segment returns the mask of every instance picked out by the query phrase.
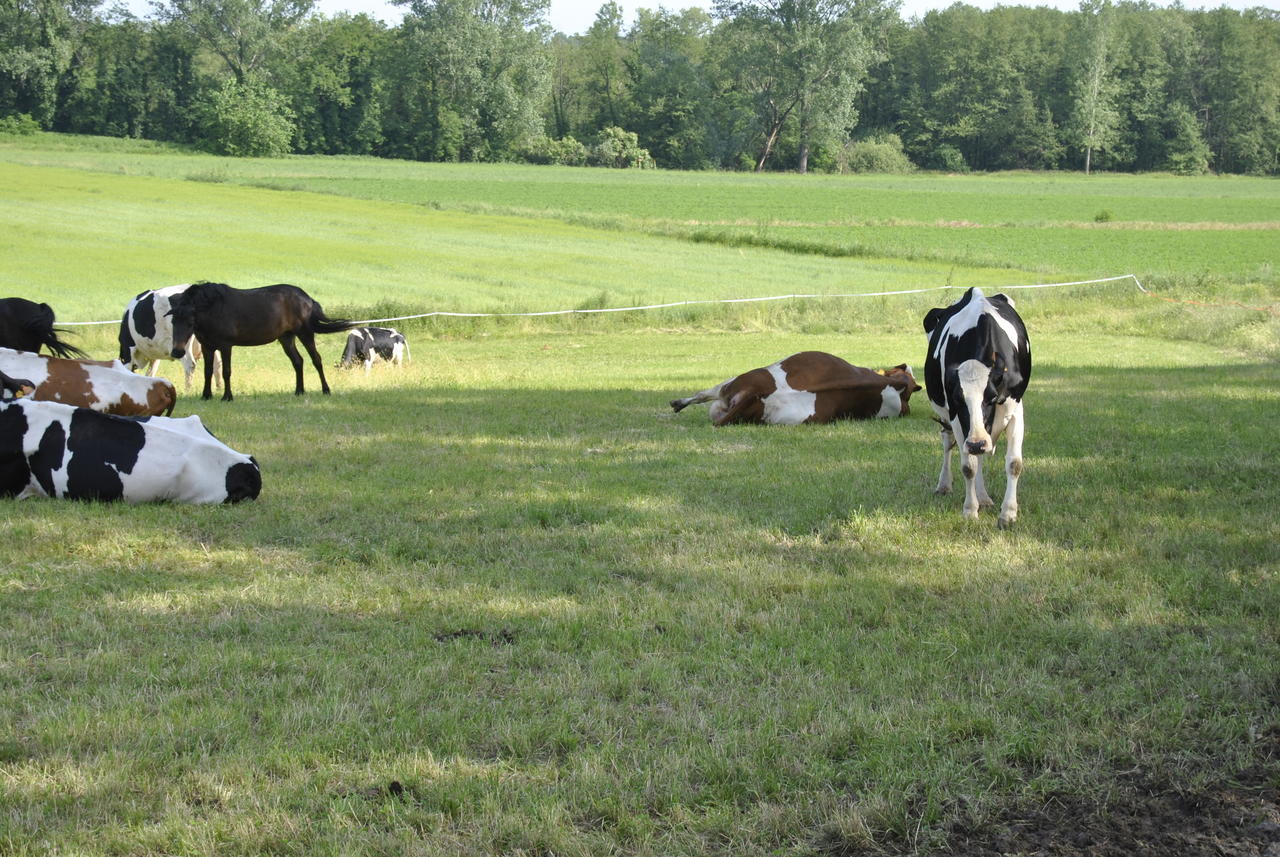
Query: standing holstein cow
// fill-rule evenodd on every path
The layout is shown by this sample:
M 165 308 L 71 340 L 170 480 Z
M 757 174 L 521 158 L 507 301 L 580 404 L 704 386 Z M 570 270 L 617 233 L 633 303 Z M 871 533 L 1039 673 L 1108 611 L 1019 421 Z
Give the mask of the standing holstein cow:
M 81 349 L 60 341 L 58 334 L 66 332 L 54 327 L 55 315 L 49 304 L 33 302 L 20 297 L 0 298 L 0 347 L 38 353 L 42 345 L 56 356 L 70 358 L 87 356 Z
M 29 395 L 35 400 L 58 402 L 106 413 L 129 416 L 170 415 L 176 403 L 176 392 L 172 383 L 165 379 L 138 375 L 126 370 L 121 363 L 57 358 L 0 347 L 0 371 L 13 377 L 27 379 L 34 389 Z
M 716 427 L 736 423 L 783 424 L 824 423 L 836 420 L 898 417 L 909 413 L 908 402 L 911 394 L 920 389 L 909 366 L 902 364 L 880 372 L 855 366 L 836 356 L 824 352 L 807 351 L 792 355 L 769 366 L 752 370 L 715 386 L 670 403 L 676 413 L 691 404 L 711 402 L 710 415 Z
M 210 399 L 214 355 L 221 355 L 224 401 L 232 401 L 231 374 L 232 370 L 231 351 L 234 346 L 254 346 L 279 341 L 295 370 L 297 396 L 304 393 L 303 362 L 294 341 L 302 341 L 319 376 L 323 394 L 330 394 L 320 355 L 315 346 L 315 334 L 345 332 L 355 327 L 355 322 L 328 318 L 319 303 L 297 286 L 281 284 L 252 289 L 237 289 L 225 284 L 204 282 L 192 285 L 183 294 L 170 299 L 174 341 L 173 358 L 180 359 L 186 351 L 183 344 L 194 334 L 204 351 L 204 399 Z
M 134 371 L 146 365 L 145 375 L 155 376 L 161 360 L 172 360 L 174 348 L 171 300 L 185 292 L 192 284 L 182 284 L 158 289 L 144 291 L 131 300 L 125 310 L 118 335 L 120 350 L 119 361 Z M 182 344 L 184 352 L 180 359 L 185 379 L 185 389 L 190 390 L 192 376 L 202 353 L 198 340 L 192 335 Z M 216 381 L 220 386 L 219 367 L 214 367 Z
M 1025 433 L 1023 398 L 1032 372 L 1031 350 L 1026 329 L 1009 298 L 1000 293 L 988 298 L 977 288 L 970 288 L 953 306 L 930 310 L 923 322 L 929 345 L 925 367 L 925 385 L 933 408 L 941 425 L 942 465 L 936 493 L 947 494 L 951 487 L 951 449 L 961 443 L 962 469 L 967 484 L 963 510 L 964 518 L 977 519 L 979 507 L 994 505 L 984 485 L 981 456 L 994 454 L 995 441 L 1007 431 L 1005 465 L 1007 484 L 997 526 L 1009 528 L 1018 518 L 1017 485 L 1023 469 L 1022 446 Z
M 23 498 L 38 496 L 82 500 L 121 500 L 128 502 L 174 501 L 188 503 L 233 503 L 259 496 L 262 477 L 256 459 L 233 450 L 213 437 L 194 416 L 176 420 L 163 417 L 134 418 L 103 414 L 88 409 L 26 399 L 0 401 L 0 496 Z
M 398 365 L 409 358 L 407 342 L 403 334 L 394 329 L 377 327 L 362 327 L 349 331 L 345 348 L 339 362 L 339 368 L 349 368 L 362 361 L 366 372 L 370 371 L 372 365 L 380 359 Z

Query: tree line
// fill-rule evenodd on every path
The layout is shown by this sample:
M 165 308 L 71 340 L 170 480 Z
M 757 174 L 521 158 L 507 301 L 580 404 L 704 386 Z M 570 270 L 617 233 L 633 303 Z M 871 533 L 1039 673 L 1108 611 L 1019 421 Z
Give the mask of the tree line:
M 393 27 L 365 15 L 318 16 L 311 0 L 158 0 L 144 19 L 96 0 L 0 0 L 0 131 L 49 130 L 188 143 L 229 155 L 356 154 L 434 161 L 520 161 L 582 165 L 759 170 L 1052 169 L 1280 174 L 1280 11 L 1158 8 L 1149 3 L 1084 0 L 1076 12 L 1005 5 L 986 12 L 961 3 L 904 21 L 892 0 L 716 0 L 713 10 L 641 10 L 628 26 L 617 3 L 605 2 L 588 31 L 571 36 L 550 31 L 547 0 L 403 0 L 404 20 Z

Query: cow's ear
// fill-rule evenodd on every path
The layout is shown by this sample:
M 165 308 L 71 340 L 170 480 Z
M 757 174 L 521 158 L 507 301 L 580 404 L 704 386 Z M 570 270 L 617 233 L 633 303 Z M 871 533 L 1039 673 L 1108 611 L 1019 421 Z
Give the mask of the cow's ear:
M 942 315 L 946 310 L 943 308 L 934 308 L 929 311 L 924 318 L 923 323 L 923 327 L 926 334 L 930 334 L 937 325 Z

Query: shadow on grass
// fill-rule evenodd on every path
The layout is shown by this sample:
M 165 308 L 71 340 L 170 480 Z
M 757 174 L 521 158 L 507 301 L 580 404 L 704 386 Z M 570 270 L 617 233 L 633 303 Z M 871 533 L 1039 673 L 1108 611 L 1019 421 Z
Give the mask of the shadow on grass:
M 330 809 L 358 784 L 397 781 L 431 813 L 460 799 L 515 815 L 624 818 L 660 833 L 745 837 L 740 853 L 839 841 L 841 811 L 819 799 L 834 793 L 868 810 L 870 828 L 919 845 L 924 832 L 1054 789 L 1101 789 L 1117 770 L 1153 765 L 1175 778 L 1232 771 L 1252 752 L 1251 735 L 1277 719 L 1276 485 L 1264 453 L 1274 436 L 1274 366 L 1154 370 L 1057 371 L 1040 367 L 1029 401 L 1022 519 L 1014 533 L 998 533 L 989 512 L 975 525 L 960 521 L 959 498 L 932 496 L 939 448 L 923 395 L 910 419 L 816 427 L 711 427 L 703 411 L 669 415 L 665 390 L 387 389 L 319 396 L 258 395 L 199 407 L 207 425 L 264 464 L 262 501 L 218 509 L 17 503 L 4 532 L 30 549 L 8 573 L 4 603 L 13 730 L 2 763 L 48 770 L 68 758 L 102 779 L 74 809 L 16 775 L 9 790 L 53 836 L 100 822 L 122 808 L 189 827 L 178 799 L 206 800 L 213 781 L 264 789 L 318 838 L 337 836 Z M 589 836 L 569 823 L 560 842 L 626 848 L 627 836 L 608 826 Z M 466 807 L 433 822 L 481 842 L 491 835 Z

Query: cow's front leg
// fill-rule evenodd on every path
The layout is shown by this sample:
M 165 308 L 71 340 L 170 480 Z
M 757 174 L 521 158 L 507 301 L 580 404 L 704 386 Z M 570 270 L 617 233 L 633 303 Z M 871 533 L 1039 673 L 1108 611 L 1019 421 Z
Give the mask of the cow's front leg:
M 950 492 L 952 484 L 951 459 L 951 453 L 956 444 L 952 430 L 944 424 L 941 429 L 942 463 L 938 483 L 935 489 L 935 494 L 944 495 Z
M 981 495 L 987 494 L 982 484 L 982 456 L 972 454 L 962 448 L 960 455 L 962 471 L 965 478 L 965 499 L 963 507 L 963 517 L 969 520 L 977 520 L 979 509 L 982 504 Z M 986 502 L 990 504 L 989 497 Z
M 1007 483 L 1001 511 L 998 520 L 998 527 L 1002 529 L 1011 527 L 1018 517 L 1017 486 L 1023 468 L 1022 453 L 1022 445 L 1025 429 L 1021 404 L 1019 401 L 1008 424 L 1007 433 L 1005 466 Z
M 995 505 L 985 485 L 984 467 L 985 463 L 985 456 L 973 456 L 974 460 L 975 474 L 974 478 L 977 501 L 980 508 L 989 508 Z

